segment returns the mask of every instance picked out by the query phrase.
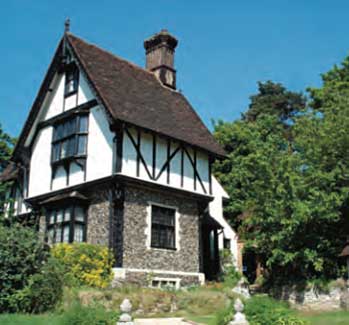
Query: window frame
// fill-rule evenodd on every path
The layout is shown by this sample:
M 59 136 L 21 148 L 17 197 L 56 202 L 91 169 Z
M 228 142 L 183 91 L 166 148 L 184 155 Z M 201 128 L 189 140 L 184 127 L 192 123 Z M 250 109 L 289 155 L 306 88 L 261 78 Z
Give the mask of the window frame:
M 78 242 L 86 242 L 87 234 L 87 207 L 83 205 L 71 203 L 64 207 L 62 206 L 53 207 L 47 210 L 46 217 L 46 236 L 47 242 L 53 245 L 61 243 L 67 243 L 64 240 L 64 228 L 69 225 L 68 243 L 72 243 L 75 242 L 75 225 L 79 225 L 83 226 L 82 240 Z M 81 207 L 83 214 L 83 221 L 76 220 L 76 209 Z M 67 210 L 70 210 L 70 220 L 65 221 L 65 215 Z M 57 216 L 59 211 L 63 212 L 62 213 L 62 221 L 57 222 Z M 60 238 L 57 242 L 57 230 L 59 226 L 61 230 L 60 233 Z M 53 230 L 53 237 L 49 240 L 49 233 L 52 228 Z M 54 214 L 54 218 L 53 223 L 50 223 L 51 215 Z
M 147 248 L 157 250 L 176 251 L 180 250 L 179 249 L 179 217 L 178 208 L 176 207 L 161 204 L 152 202 L 148 202 L 148 229 Z M 173 228 L 173 246 L 154 245 L 153 238 L 153 206 L 160 208 L 172 210 L 174 211 L 174 225 L 172 226 L 158 224 L 163 228 Z
M 65 72 L 64 92 L 64 97 L 66 98 L 73 95 L 77 94 L 79 86 L 79 70 L 75 63 L 71 63 L 66 67 Z M 70 82 L 73 82 L 73 89 L 69 91 L 69 86 L 68 86 Z
M 61 164 L 65 161 L 69 161 L 87 157 L 88 140 L 89 130 L 89 113 L 84 112 L 71 115 L 63 120 L 61 120 L 53 125 L 53 131 L 51 145 L 51 165 L 57 165 Z M 57 139 L 56 132 L 58 132 L 58 128 L 63 124 L 63 134 L 64 132 L 64 126 L 69 124 L 68 123 L 73 120 L 75 120 L 75 131 L 69 134 L 64 136 Z M 62 158 L 62 145 L 65 141 L 69 141 L 70 139 L 74 139 L 74 151 L 72 155 L 68 154 L 69 150 L 67 150 L 67 155 Z M 79 138 L 83 136 L 86 137 L 84 151 L 84 153 L 79 153 Z M 80 122 L 82 117 L 86 118 L 86 131 L 80 131 Z M 56 160 L 55 147 L 57 144 L 59 147 L 58 151 L 59 158 Z

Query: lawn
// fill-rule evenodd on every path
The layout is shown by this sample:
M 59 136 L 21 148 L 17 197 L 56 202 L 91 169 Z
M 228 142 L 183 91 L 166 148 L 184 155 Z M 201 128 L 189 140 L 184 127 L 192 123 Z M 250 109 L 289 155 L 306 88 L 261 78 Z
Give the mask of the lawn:
M 308 320 L 311 325 L 348 325 L 349 323 L 349 312 L 341 311 L 336 312 L 316 313 L 312 314 L 306 313 L 301 315 L 304 319 Z
M 60 325 L 61 323 L 62 316 L 58 316 L 53 314 L 37 315 L 29 315 L 9 314 L 2 314 L 4 315 L 0 315 L 0 324 L 3 325 Z

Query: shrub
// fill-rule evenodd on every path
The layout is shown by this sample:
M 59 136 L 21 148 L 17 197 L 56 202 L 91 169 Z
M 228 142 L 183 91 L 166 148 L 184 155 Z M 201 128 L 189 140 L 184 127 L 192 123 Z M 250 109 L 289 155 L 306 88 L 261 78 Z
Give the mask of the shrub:
M 112 269 L 113 263 L 113 258 L 111 253 L 107 247 L 85 243 L 78 243 L 68 244 L 64 243 L 55 245 L 52 249 L 52 255 L 60 261 L 64 267 L 66 273 L 65 280 L 67 285 L 77 285 L 79 286 L 86 285 L 94 287 L 104 288 L 109 285 L 113 277 L 113 273 Z
M 98 305 L 92 306 L 82 306 L 79 302 L 74 302 L 70 309 L 65 312 L 62 319 L 62 324 L 67 325 L 114 325 L 120 316 L 119 312 L 108 311 L 103 307 Z
M 233 266 L 226 267 L 224 272 L 223 275 L 223 279 L 224 285 L 232 288 L 236 286 L 239 281 L 242 277 L 241 273 L 238 271 L 237 271 L 236 267 L 232 265 Z
M 234 310 L 233 308 L 230 304 L 223 309 L 218 311 L 215 315 L 214 321 L 213 324 L 216 325 L 227 325 L 233 319 L 234 315 Z
M 255 296 L 246 301 L 245 312 L 247 318 L 251 325 L 305 325 L 306 323 L 295 316 L 293 311 L 290 309 L 286 303 L 275 300 L 266 296 Z
M 11 297 L 11 301 L 13 308 L 20 312 L 41 313 L 54 308 L 57 302 L 61 300 L 63 295 L 63 274 L 62 267 L 55 258 L 49 258 L 40 271 L 40 272 L 33 275 L 29 278 L 28 283 L 23 289 L 18 291 Z
M 48 249 L 40 239 L 35 231 L 29 228 L 15 224 L 10 227 L 0 226 L 0 310 L 4 312 L 14 312 L 20 310 L 21 306 L 16 301 L 17 294 L 27 286 L 34 275 L 39 273 L 44 263 L 49 255 Z

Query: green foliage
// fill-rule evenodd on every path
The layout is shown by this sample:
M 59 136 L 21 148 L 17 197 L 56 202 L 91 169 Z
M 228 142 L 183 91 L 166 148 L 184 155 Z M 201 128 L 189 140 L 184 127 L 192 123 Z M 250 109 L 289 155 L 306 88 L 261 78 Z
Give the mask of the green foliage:
M 287 121 L 291 119 L 305 109 L 306 100 L 302 94 L 289 91 L 282 85 L 278 83 L 274 83 L 270 81 L 258 83 L 258 94 L 250 97 L 251 101 L 249 108 L 243 118 L 249 121 L 254 121 L 264 115 L 275 116 L 281 121 L 287 123 Z
M 227 325 L 233 319 L 234 315 L 234 310 L 232 305 L 230 304 L 229 303 L 226 307 L 216 312 L 214 320 L 211 322 L 210 323 L 210 324 L 215 325 Z
M 26 287 L 30 278 L 41 271 L 43 263 L 48 259 L 48 251 L 43 242 L 39 240 L 36 232 L 28 228 L 23 227 L 19 225 L 14 225 L 10 227 L 0 226 L 0 306 L 0 310 L 11 312 L 18 310 L 20 308 L 11 297 Z
M 235 266 L 231 265 L 231 266 L 225 268 L 223 275 L 223 279 L 224 285 L 228 287 L 233 288 L 237 285 L 239 281 L 242 277 L 241 273 L 238 271 L 237 270 Z
M 298 318 L 290 308 L 284 303 L 275 300 L 266 296 L 254 296 L 246 301 L 245 311 L 244 312 L 250 324 L 251 325 L 305 325 L 306 322 Z
M 63 271 L 61 266 L 57 260 L 53 258 L 49 258 L 45 263 L 41 269 L 40 272 L 30 276 L 27 284 L 23 289 L 16 292 L 10 297 L 11 304 L 18 312 L 39 313 L 54 309 L 57 303 L 62 299 L 63 291 Z
M 15 142 L 15 139 L 11 138 L 8 134 L 3 131 L 1 124 L 0 125 L 0 174 L 1 174 L 8 164 L 10 159 Z M 6 193 L 8 190 L 11 184 L 7 182 L 0 182 L 0 221 L 2 221 L 3 217 L 3 209 L 6 198 Z
M 321 89 L 311 89 L 312 105 L 316 110 L 309 107 L 305 110 L 300 103 L 304 100 L 300 94 L 292 94 L 284 89 L 281 93 L 294 99 L 289 100 L 291 115 L 285 113 L 281 117 L 275 103 L 280 100 L 280 92 L 268 91 L 267 96 L 261 86 L 259 94 L 255 95 L 246 117 L 253 115 L 257 118 L 247 118 L 231 123 L 219 122 L 215 127 L 215 136 L 228 153 L 227 158 L 215 164 L 215 173 L 231 197 L 225 211 L 226 215 L 232 224 L 246 241 L 246 248 L 255 251 L 261 258 L 269 281 L 278 282 L 313 279 L 319 277 L 330 279 L 343 275 L 343 269 L 338 261 L 338 256 L 349 230 L 349 223 L 345 217 L 349 211 L 349 84 L 347 74 L 349 63 L 347 59 L 341 68 L 336 68 L 323 76 L 325 84 Z M 292 121 L 286 120 L 283 116 L 292 117 Z M 267 88 L 274 87 L 270 83 Z
M 104 307 L 96 305 L 94 306 L 84 306 L 77 302 L 75 302 L 69 309 L 69 310 L 64 313 L 62 321 L 62 325 L 114 325 L 117 321 L 119 317 L 119 312 L 111 311 L 107 311 Z
M 65 280 L 66 284 L 72 286 L 76 285 L 80 286 L 84 285 L 102 288 L 108 287 L 112 281 L 113 275 L 112 267 L 114 262 L 112 254 L 107 247 L 85 243 L 78 243 L 68 244 L 64 243 L 62 244 L 58 244 L 53 247 L 51 251 L 53 256 L 58 259 L 65 269 Z

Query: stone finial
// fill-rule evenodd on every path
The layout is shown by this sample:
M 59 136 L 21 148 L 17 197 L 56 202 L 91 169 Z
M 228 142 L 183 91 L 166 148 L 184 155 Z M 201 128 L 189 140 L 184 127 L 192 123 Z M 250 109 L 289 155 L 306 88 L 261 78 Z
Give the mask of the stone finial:
M 234 307 L 234 308 L 236 312 L 234 316 L 234 319 L 228 324 L 231 325 L 248 325 L 249 323 L 246 318 L 246 317 L 242 312 L 244 308 L 244 306 L 241 300 L 239 298 L 235 300 Z
M 120 309 L 122 313 L 117 324 L 118 325 L 134 325 L 134 323 L 131 316 L 132 306 L 131 302 L 127 299 L 124 299 L 121 305 L 120 304 Z
M 70 20 L 68 17 L 65 21 L 65 25 L 64 23 L 65 29 L 65 33 L 69 32 L 70 30 Z

